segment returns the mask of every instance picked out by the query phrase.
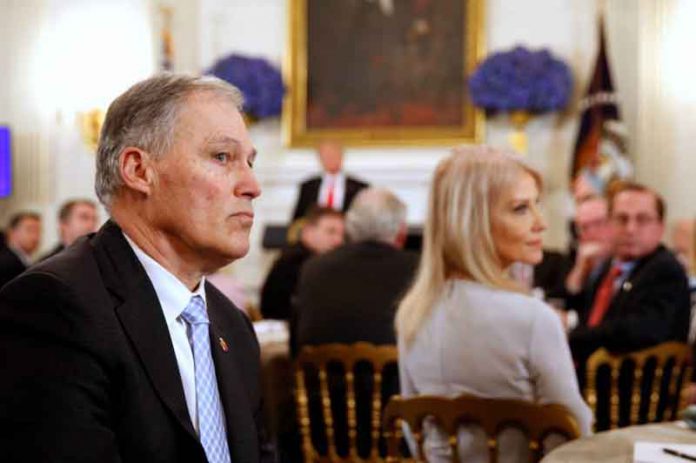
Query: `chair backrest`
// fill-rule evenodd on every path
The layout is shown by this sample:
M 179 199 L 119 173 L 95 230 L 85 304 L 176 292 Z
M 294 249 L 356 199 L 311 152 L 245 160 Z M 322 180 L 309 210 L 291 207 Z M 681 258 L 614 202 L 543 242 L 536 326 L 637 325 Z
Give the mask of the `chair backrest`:
M 392 364 L 396 366 L 398 356 L 396 347 L 386 345 L 378 346 L 363 342 L 352 344 L 329 344 L 303 347 L 296 361 L 295 368 L 296 390 L 296 403 L 302 439 L 302 449 L 305 461 L 380 461 L 378 440 L 381 435 L 382 393 L 383 373 L 385 366 Z M 370 363 L 372 372 L 372 394 L 370 400 L 370 426 L 371 446 L 369 455 L 366 460 L 359 456 L 357 447 L 358 423 L 356 408 L 355 368 L 357 363 Z M 346 410 L 349 447 L 348 455 L 339 457 L 335 437 L 335 422 L 332 401 L 329 385 L 329 364 L 340 364 L 344 376 L 346 395 L 345 412 Z M 311 432 L 311 421 L 308 390 L 306 386 L 305 373 L 308 367 L 318 370 L 319 390 L 327 449 L 326 455 L 322 455 L 313 444 Z
M 690 367 L 688 363 L 689 349 L 687 344 L 675 342 L 667 342 L 644 350 L 622 354 L 613 354 L 602 348 L 591 355 L 586 363 L 586 372 L 585 397 L 596 417 L 598 410 L 598 392 L 609 394 L 609 429 L 619 427 L 620 417 L 620 397 L 630 401 L 630 415 L 628 424 L 639 424 L 641 408 L 647 407 L 646 422 L 667 421 L 674 419 L 680 407 L 681 390 L 686 384 L 690 376 Z M 622 369 L 628 365 L 633 364 L 633 377 L 630 383 L 630 393 L 620 391 L 619 380 Z M 610 377 L 609 389 L 605 391 L 598 391 L 597 387 L 598 371 L 602 368 L 608 368 Z M 664 403 L 665 411 L 658 417 L 658 407 L 659 403 Z M 648 390 L 648 394 L 642 394 L 642 390 Z M 653 372 L 649 375 L 645 375 L 649 371 Z M 644 404 L 645 399 L 648 403 Z
M 508 399 L 489 399 L 464 395 L 454 398 L 435 396 L 418 396 L 410 398 L 392 397 L 384 411 L 385 438 L 387 439 L 387 462 L 400 461 L 400 447 L 403 434 L 401 425 L 402 421 L 407 423 L 414 437 L 421 458 L 425 458 L 423 448 L 424 438 L 423 423 L 426 418 L 431 418 L 448 437 L 453 462 L 459 462 L 457 437 L 459 427 L 466 424 L 475 424 L 482 428 L 486 436 L 490 462 L 496 463 L 498 451 L 498 436 L 504 429 L 512 427 L 522 430 L 527 438 L 532 462 L 538 462 L 543 455 L 543 441 L 551 434 L 560 434 L 571 440 L 579 437 L 580 431 L 577 422 L 564 406 L 553 404 L 540 405 L 525 401 Z

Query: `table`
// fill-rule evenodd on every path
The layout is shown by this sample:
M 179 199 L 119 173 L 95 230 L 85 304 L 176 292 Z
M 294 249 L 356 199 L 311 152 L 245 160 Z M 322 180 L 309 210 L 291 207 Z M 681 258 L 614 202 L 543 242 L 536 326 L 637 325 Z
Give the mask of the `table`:
M 564 444 L 550 452 L 540 463 L 631 463 L 633 459 L 633 446 L 636 441 L 643 441 L 673 443 L 696 444 L 696 431 L 688 429 L 683 422 L 668 422 L 662 423 L 634 426 L 602 432 Z
M 264 416 L 265 426 L 270 439 L 278 451 L 280 462 L 297 462 L 302 460 L 299 432 L 295 415 L 295 402 L 293 392 L 294 377 L 292 361 L 290 357 L 288 343 L 289 333 L 287 323 L 273 320 L 262 320 L 253 324 L 258 337 L 261 350 L 261 382 L 264 398 Z
M 286 244 L 287 230 L 288 226 L 286 224 L 270 223 L 265 225 L 263 232 L 262 247 L 267 250 L 282 249 Z M 408 227 L 407 239 L 405 245 L 405 249 L 415 251 L 420 251 L 422 243 L 422 227 L 418 225 Z
M 272 436 L 276 436 L 282 426 L 283 408 L 294 407 L 294 402 L 292 392 L 293 379 L 292 364 L 289 353 L 288 340 L 289 336 L 287 323 L 279 321 L 265 320 L 253 323 L 259 341 L 261 352 L 261 382 L 264 398 L 264 416 L 266 428 Z

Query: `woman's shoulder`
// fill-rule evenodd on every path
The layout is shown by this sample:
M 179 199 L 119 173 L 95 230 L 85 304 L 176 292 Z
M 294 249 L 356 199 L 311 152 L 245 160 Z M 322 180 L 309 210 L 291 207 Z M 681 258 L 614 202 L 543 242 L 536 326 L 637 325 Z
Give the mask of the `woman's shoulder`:
M 502 304 L 511 308 L 531 308 L 531 310 L 544 311 L 549 310 L 548 304 L 530 295 L 520 292 L 503 289 L 493 288 L 487 285 L 466 280 L 455 280 L 454 284 L 455 290 L 452 294 L 464 294 L 469 298 L 483 299 L 487 301 L 491 304 Z
M 523 293 L 508 290 L 492 288 L 483 284 L 467 281 L 459 281 L 454 284 L 454 290 L 450 293 L 455 302 L 465 300 L 468 306 L 478 311 L 487 313 L 486 317 L 501 317 L 506 320 L 506 324 L 523 325 L 529 328 L 536 323 L 548 324 L 555 318 L 558 318 L 549 305 L 539 299 Z

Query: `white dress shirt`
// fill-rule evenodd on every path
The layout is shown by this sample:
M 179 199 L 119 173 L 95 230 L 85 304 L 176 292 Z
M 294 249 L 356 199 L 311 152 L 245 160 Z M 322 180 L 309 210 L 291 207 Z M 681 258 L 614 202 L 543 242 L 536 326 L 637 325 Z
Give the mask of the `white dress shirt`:
M 346 178 L 342 171 L 335 174 L 324 173 L 322 176 L 322 180 L 320 186 L 318 198 L 318 204 L 323 207 L 327 206 L 329 191 L 332 184 L 334 185 L 333 203 L 332 208 L 336 210 L 342 210 L 345 196 Z
M 195 372 L 193 353 L 187 334 L 187 324 L 180 315 L 185 309 L 193 296 L 200 295 L 205 305 L 206 301 L 205 289 L 205 277 L 201 281 L 193 293 L 177 278 L 141 249 L 124 233 L 126 239 L 142 265 L 154 288 L 164 315 L 174 351 L 183 387 L 186 403 L 194 429 L 199 432 L 196 401 Z

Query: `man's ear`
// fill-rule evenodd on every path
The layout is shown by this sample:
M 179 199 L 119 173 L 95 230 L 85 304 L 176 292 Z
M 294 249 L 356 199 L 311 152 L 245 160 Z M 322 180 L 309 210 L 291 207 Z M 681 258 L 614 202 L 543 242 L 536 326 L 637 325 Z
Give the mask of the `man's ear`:
M 148 196 L 152 191 L 153 184 L 155 180 L 155 171 L 153 167 L 153 158 L 148 152 L 134 147 L 127 147 L 120 153 L 119 160 L 119 169 L 122 180 L 125 186 L 133 190 L 138 191 Z

